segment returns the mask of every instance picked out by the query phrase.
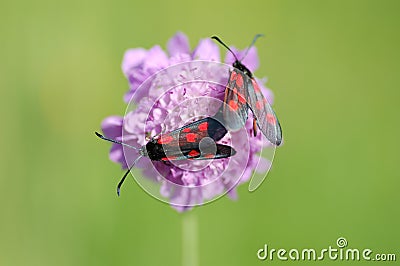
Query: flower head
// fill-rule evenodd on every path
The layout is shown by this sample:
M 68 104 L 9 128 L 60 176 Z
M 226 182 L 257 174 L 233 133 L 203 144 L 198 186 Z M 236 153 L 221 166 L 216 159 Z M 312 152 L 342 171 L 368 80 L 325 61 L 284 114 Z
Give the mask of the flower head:
M 149 137 L 153 137 L 162 132 L 169 132 L 204 117 L 214 115 L 218 110 L 223 100 L 225 88 L 229 75 L 229 66 L 219 64 L 220 58 L 219 47 L 210 38 L 201 40 L 193 51 L 190 50 L 188 39 L 183 33 L 178 33 L 167 42 L 167 53 L 159 46 L 154 46 L 148 50 L 141 48 L 130 49 L 125 53 L 122 65 L 122 70 L 129 83 L 129 91 L 125 94 L 124 99 L 129 105 L 127 113 L 123 117 L 117 116 L 107 117 L 102 123 L 103 132 L 108 137 L 139 147 L 146 144 Z M 143 179 L 150 179 L 162 184 L 157 197 L 165 199 L 178 211 L 184 211 L 218 197 L 226 193 L 232 198 L 236 198 L 236 185 L 248 181 L 260 160 L 258 154 L 265 145 L 262 134 L 249 138 L 252 134 L 253 126 L 251 113 L 243 130 L 236 132 L 230 132 L 218 143 L 230 145 L 240 152 L 231 158 L 196 161 L 192 160 L 174 161 L 167 163 L 156 161 L 152 161 L 147 158 L 140 159 L 135 167 L 142 168 Z M 110 159 L 122 165 L 123 168 L 128 168 L 138 155 L 135 151 L 124 149 L 121 145 L 113 144 L 110 153 Z M 259 64 L 256 48 L 252 46 L 243 62 L 251 71 L 255 71 Z M 272 93 L 263 86 L 263 80 L 258 80 L 260 87 L 270 103 L 272 100 Z M 226 62 L 232 64 L 233 58 L 229 52 L 226 57 Z M 232 48 L 240 59 L 244 52 Z M 269 162 L 263 160 L 261 165 L 269 168 Z M 141 179 L 136 178 L 139 183 Z

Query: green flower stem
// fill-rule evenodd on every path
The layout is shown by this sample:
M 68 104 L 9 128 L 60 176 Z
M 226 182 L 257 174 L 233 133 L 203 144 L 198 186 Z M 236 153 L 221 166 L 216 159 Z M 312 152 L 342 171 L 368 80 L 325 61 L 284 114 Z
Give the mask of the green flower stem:
M 188 212 L 183 214 L 182 229 L 182 266 L 199 266 L 198 248 L 199 250 L 198 243 L 198 230 L 197 217 L 194 210 Z

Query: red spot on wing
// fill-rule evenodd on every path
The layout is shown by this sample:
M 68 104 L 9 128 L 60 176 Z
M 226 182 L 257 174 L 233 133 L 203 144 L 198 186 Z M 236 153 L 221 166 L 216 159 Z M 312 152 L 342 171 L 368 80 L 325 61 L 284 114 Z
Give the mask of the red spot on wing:
M 242 75 L 234 71 L 233 71 L 230 77 L 231 82 L 234 81 L 236 81 L 236 86 L 240 88 L 241 87 L 243 86 L 243 79 Z
M 275 125 L 276 124 L 276 120 L 275 116 L 270 113 L 267 113 L 266 118 L 268 123 L 273 124 L 271 125 Z
M 246 100 L 244 96 L 242 95 L 244 94 L 238 93 L 237 92 L 239 102 L 243 104 L 247 103 L 246 102 Z
M 236 80 L 237 74 L 235 71 L 232 71 L 230 78 L 232 81 Z
M 253 86 L 253 87 L 256 93 L 257 92 L 261 92 L 260 88 L 257 83 L 254 79 L 251 79 Z
M 215 155 L 213 154 L 206 154 L 205 153 L 204 158 L 211 159 L 215 157 Z
M 229 103 L 230 108 L 232 108 L 232 110 L 236 111 L 238 108 L 238 103 L 236 101 L 232 100 L 230 100 Z
M 201 154 L 200 153 L 200 152 L 196 150 L 192 150 L 187 154 L 191 157 L 195 157 Z
M 169 157 L 165 157 L 161 158 L 162 161 L 166 161 L 175 160 L 179 157 L 176 156 L 167 156 Z
M 158 144 L 167 144 L 173 141 L 175 139 L 172 136 L 168 135 L 161 135 L 161 136 L 157 141 Z
M 194 133 L 188 133 L 186 136 L 186 140 L 189 142 L 196 142 L 197 135 Z
M 205 122 L 201 123 L 198 127 L 199 130 L 202 131 L 206 131 L 208 128 L 208 122 Z
M 181 131 L 187 133 L 191 131 L 191 129 L 189 127 L 184 129 Z
M 241 74 L 237 74 L 236 77 L 236 86 L 240 88 L 241 87 L 243 86 L 243 78 Z
M 261 110 L 262 110 L 264 106 L 264 102 L 261 100 L 260 100 L 256 102 L 256 109 Z

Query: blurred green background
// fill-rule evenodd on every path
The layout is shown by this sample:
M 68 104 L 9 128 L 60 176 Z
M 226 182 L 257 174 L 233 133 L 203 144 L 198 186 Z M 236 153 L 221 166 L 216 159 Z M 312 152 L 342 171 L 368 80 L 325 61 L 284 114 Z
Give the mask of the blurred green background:
M 399 121 L 400 1 L 231 1 L 227 2 L 207 1 L 186 2 L 152 1 L 2 1 L 0 8 L 0 27 L 1 39 L 0 60 L 1 112 L 3 124 L 1 132 L 0 227 L 0 265 L 181 265 L 182 251 L 182 214 L 149 196 L 130 180 L 126 184 L 122 198 L 116 198 L 115 186 L 122 174 L 119 166 L 108 160 L 109 145 L 98 140 L 93 134 L 103 118 L 112 114 L 123 114 L 126 107 L 121 98 L 128 87 L 120 69 L 123 53 L 127 48 L 163 45 L 178 29 L 187 34 L 194 49 L 199 39 L 217 34 L 230 44 L 244 48 L 257 32 L 267 35 L 257 43 L 261 65 L 255 74 L 259 77 L 267 76 L 276 97 L 275 109 L 281 121 L 286 144 L 278 149 L 273 168 L 264 184 L 254 193 L 247 192 L 247 186 L 239 187 L 239 200 L 235 202 L 225 198 L 195 210 L 192 214 L 198 219 L 200 265 L 285 265 L 291 262 L 259 261 L 255 253 L 266 244 L 273 248 L 326 248 L 342 236 L 346 238 L 350 248 L 370 248 L 375 252 L 396 253 L 399 261 L 400 218 Z M 353 264 L 325 259 L 317 265 Z

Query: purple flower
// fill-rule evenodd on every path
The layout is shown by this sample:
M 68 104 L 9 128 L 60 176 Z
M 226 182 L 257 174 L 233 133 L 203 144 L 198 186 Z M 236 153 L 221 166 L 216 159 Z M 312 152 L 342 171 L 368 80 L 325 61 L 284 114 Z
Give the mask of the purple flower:
M 223 100 L 224 93 L 228 78 L 228 68 L 217 63 L 220 59 L 219 47 L 209 38 L 201 40 L 195 49 L 191 52 L 188 39 L 183 33 L 178 33 L 167 42 L 167 53 L 162 50 L 160 46 L 154 46 L 148 50 L 141 48 L 130 49 L 125 53 L 122 65 L 122 70 L 129 83 L 129 91 L 125 94 L 124 99 L 130 106 L 125 116 L 111 116 L 102 121 L 102 129 L 106 137 L 125 142 L 133 146 L 140 147 L 148 142 L 147 137 L 152 137 L 163 132 L 168 132 L 204 117 L 215 115 Z M 263 136 L 259 133 L 256 138 L 252 136 L 253 124 L 251 111 L 244 129 L 238 132 L 231 132 L 218 142 L 233 146 L 236 150 L 245 152 L 246 158 L 239 152 L 233 157 L 224 159 L 199 161 L 193 160 L 174 161 L 166 163 L 157 161 L 151 161 L 147 158 L 140 159 L 135 167 L 141 168 L 143 177 L 138 178 L 150 179 L 162 184 L 157 197 L 165 199 L 178 211 L 184 211 L 214 199 L 226 193 L 233 199 L 237 199 L 236 186 L 249 180 L 254 170 L 264 171 L 269 168 L 270 162 L 261 158 L 257 155 L 266 144 Z M 126 168 L 138 157 L 137 151 L 125 149 L 120 145 L 114 143 L 110 152 L 110 159 Z M 259 64 L 256 47 L 252 47 L 242 62 L 252 71 L 256 71 Z M 271 104 L 273 96 L 270 90 L 264 87 L 265 80 L 257 80 L 267 99 Z M 226 58 L 226 63 L 231 65 L 234 57 L 228 52 Z M 239 59 L 243 56 L 244 52 L 233 48 Z M 249 142 L 247 135 L 251 138 Z M 216 82 L 207 82 L 211 80 Z

